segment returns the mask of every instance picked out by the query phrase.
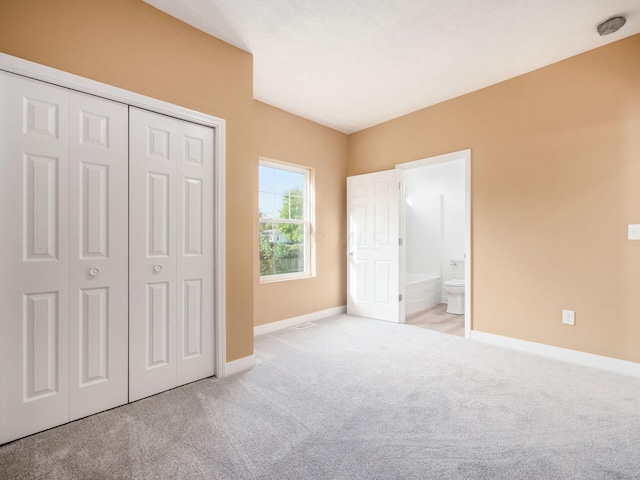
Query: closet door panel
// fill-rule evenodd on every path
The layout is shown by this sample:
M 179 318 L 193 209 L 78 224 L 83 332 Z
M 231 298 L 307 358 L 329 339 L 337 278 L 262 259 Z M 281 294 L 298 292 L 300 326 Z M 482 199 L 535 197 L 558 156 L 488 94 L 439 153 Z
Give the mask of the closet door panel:
M 178 287 L 177 306 L 177 384 L 182 385 L 214 374 L 214 320 L 213 300 L 214 296 L 213 277 L 213 231 L 214 207 L 213 188 L 214 181 L 213 164 L 213 129 L 182 121 L 176 121 L 178 130 L 179 154 L 177 164 L 178 188 L 177 197 L 179 205 L 177 209 L 177 283 Z
M 129 399 L 133 401 L 172 388 L 176 386 L 176 185 L 176 161 L 178 154 L 178 145 L 174 119 L 142 110 L 130 107 L 130 260 L 129 264 L 130 292 L 130 384 Z
M 0 71 L 0 215 L 1 221 L 0 240 L 3 250 L 0 259 L 0 310 L 2 314 L 0 325 L 0 444 L 69 421 L 69 344 L 69 278 L 68 246 L 69 206 L 68 187 L 69 167 L 68 130 L 68 110 L 69 94 L 68 90 Z
M 70 226 L 70 316 L 71 320 L 70 343 L 70 415 L 72 420 L 127 403 L 128 397 L 128 106 L 119 103 L 71 91 L 70 98 L 70 180 L 71 216 L 74 220 Z
M 213 190 L 213 129 L 130 107 L 130 373 L 130 399 L 134 400 L 214 374 L 213 255 L 213 223 L 214 219 Z

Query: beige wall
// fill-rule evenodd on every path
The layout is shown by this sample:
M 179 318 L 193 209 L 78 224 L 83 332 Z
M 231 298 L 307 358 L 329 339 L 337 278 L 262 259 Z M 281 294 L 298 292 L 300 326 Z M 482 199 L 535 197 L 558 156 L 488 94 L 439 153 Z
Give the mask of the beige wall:
M 349 136 L 348 175 L 352 175 L 393 168 L 395 164 L 468 148 L 472 148 L 472 179 L 473 329 L 487 332 L 632 361 L 640 363 L 640 241 L 627 241 L 627 224 L 640 222 L 640 34 L 493 86 L 402 117 Z M 576 326 L 561 325 L 561 309 L 576 310 Z
M 252 100 L 252 57 L 137 0 L 5 0 L 0 3 L 0 51 L 226 119 L 227 125 L 227 357 L 229 361 L 253 354 L 252 325 L 265 323 L 345 304 L 345 176 L 393 168 L 394 164 L 467 148 L 472 148 L 474 329 L 633 361 L 640 362 L 640 293 L 640 242 L 626 241 L 626 224 L 640 222 L 640 59 L 640 34 L 502 83 L 414 113 L 347 137 L 337 132 Z M 259 285 L 257 260 L 257 159 L 259 155 L 315 168 L 317 193 L 318 265 L 316 278 Z M 576 327 L 561 326 L 560 313 L 563 308 L 577 310 Z
M 255 286 L 254 318 L 256 326 L 346 304 L 346 259 L 345 255 L 346 223 L 345 207 L 347 136 L 341 133 L 260 102 L 254 101 L 254 156 L 256 163 L 260 157 L 306 166 L 315 170 L 316 218 L 316 277 L 259 284 L 259 266 L 257 260 L 254 268 Z M 254 258 L 258 259 L 257 226 L 257 204 L 254 216 L 256 220 Z M 256 181 L 253 190 L 258 190 Z
M 251 150 L 253 103 L 252 80 L 252 56 L 189 26 L 137 0 L 3 0 L 0 4 L 0 51 L 12 55 L 226 119 L 227 127 L 227 361 L 253 354 L 253 293 L 254 203 L 257 195 L 247 189 L 258 173 Z

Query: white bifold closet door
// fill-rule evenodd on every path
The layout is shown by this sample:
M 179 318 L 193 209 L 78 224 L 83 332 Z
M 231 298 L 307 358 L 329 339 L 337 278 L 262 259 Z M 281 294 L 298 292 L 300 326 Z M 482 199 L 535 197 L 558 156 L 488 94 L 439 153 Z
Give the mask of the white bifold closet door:
M 125 403 L 127 399 L 127 107 L 123 105 L 0 71 L 0 243 L 2 249 L 0 267 L 0 444 L 42 430 Z
M 130 402 L 214 374 L 213 241 L 213 129 L 136 108 L 130 107 L 130 305 Z
M 128 113 L 126 105 L 71 91 L 70 106 L 70 253 L 70 417 L 72 421 L 128 402 L 128 142 Z

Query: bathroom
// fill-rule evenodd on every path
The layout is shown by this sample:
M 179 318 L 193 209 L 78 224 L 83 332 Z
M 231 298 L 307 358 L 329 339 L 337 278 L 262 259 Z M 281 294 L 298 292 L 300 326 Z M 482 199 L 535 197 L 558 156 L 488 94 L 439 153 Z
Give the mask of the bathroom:
M 468 285 L 466 281 L 467 231 L 468 227 L 467 214 L 468 210 L 467 193 L 468 189 L 467 174 L 467 161 L 464 157 L 452 158 L 447 158 L 412 162 L 403 169 L 404 213 L 405 323 L 445 333 L 461 336 L 465 336 L 465 295 Z

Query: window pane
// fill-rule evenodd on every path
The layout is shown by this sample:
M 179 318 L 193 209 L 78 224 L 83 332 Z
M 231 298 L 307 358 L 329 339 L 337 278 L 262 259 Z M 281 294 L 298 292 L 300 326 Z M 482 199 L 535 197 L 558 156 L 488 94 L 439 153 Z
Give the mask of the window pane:
M 296 196 L 292 194 L 289 199 L 290 213 L 290 219 L 296 219 L 300 220 L 304 219 L 304 205 L 302 196 Z
M 304 259 L 304 225 L 284 224 L 273 224 L 264 222 L 260 222 L 260 275 L 263 276 L 277 274 L 281 274 L 302 272 L 305 270 Z
M 274 213 L 275 217 L 273 218 L 285 219 L 289 219 L 289 208 L 288 195 L 284 194 L 275 194 L 275 200 L 276 204 Z
M 299 190 L 301 195 L 302 195 L 304 184 L 304 176 L 302 173 L 294 172 L 289 172 L 290 176 L 289 181 L 289 189 L 293 190 L 295 189 Z
M 280 274 L 302 272 L 305 270 L 304 260 L 304 225 L 296 224 L 277 224 L 283 241 L 274 243 L 273 258 L 273 266 L 274 274 Z
M 261 237 L 264 236 L 270 236 L 271 234 L 271 230 L 274 229 L 274 225 L 272 223 L 266 222 L 259 222 L 259 232 Z
M 289 244 L 295 244 L 304 243 L 304 224 L 280 223 L 275 225 L 279 231 L 281 235 L 282 241 Z
M 302 196 L 300 196 L 298 191 L 291 192 L 286 192 L 285 194 L 277 196 L 276 203 L 277 201 L 276 210 L 276 218 L 285 219 L 304 219 L 304 201 Z
M 260 234 L 259 238 L 260 260 L 260 275 L 273 275 L 273 232 L 274 234 L 273 224 L 263 222 L 259 222 L 259 226 Z
M 279 169 L 274 169 L 275 174 L 274 175 L 274 185 L 275 187 L 273 191 L 280 194 L 285 193 L 289 188 L 289 176 L 290 172 L 285 170 Z
M 259 192 L 259 208 L 260 218 L 275 218 L 276 214 L 275 205 L 275 194 L 270 193 Z
M 259 168 L 259 192 L 274 192 L 274 168 L 260 165 Z

